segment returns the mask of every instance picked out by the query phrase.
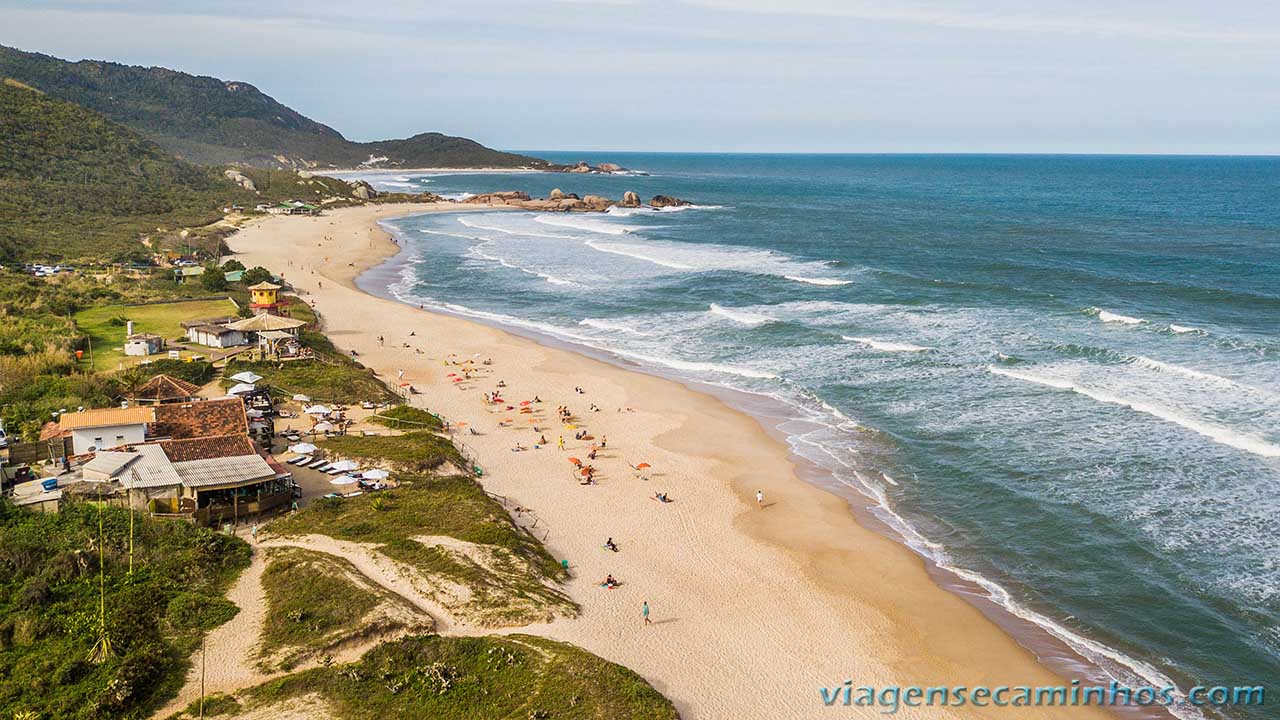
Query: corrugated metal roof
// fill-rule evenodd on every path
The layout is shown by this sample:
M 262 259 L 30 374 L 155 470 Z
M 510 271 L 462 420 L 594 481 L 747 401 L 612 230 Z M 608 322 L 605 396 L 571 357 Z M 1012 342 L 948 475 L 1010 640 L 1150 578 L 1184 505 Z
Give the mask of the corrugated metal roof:
M 243 484 L 262 481 L 274 478 L 276 473 L 261 456 L 254 454 L 219 458 L 215 458 L 173 463 L 174 468 L 185 486 L 194 488 Z
M 92 459 L 83 466 L 83 470 L 101 473 L 108 477 L 114 477 L 140 455 L 136 452 L 98 451 Z
M 99 427 L 151 423 L 155 421 L 155 411 L 153 407 L 133 407 L 129 408 L 112 408 L 89 410 L 63 414 L 59 419 L 59 424 L 64 430 Z
M 140 445 L 135 447 L 140 458 L 130 466 L 129 476 L 121 479 L 121 484 L 128 488 L 148 488 L 176 486 L 182 484 L 182 479 L 159 445 Z

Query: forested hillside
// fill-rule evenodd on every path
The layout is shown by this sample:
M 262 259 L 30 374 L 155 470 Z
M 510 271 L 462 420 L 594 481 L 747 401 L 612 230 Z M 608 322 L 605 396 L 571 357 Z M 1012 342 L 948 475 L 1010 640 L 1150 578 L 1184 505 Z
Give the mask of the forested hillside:
M 202 225 L 220 219 L 220 204 L 237 199 L 251 200 L 253 195 L 226 180 L 216 171 L 186 163 L 129 129 L 71 103 L 59 100 L 7 79 L 0 86 L 0 263 L 31 257 L 70 259 L 89 257 L 118 260 L 146 256 L 138 237 L 162 227 Z
M 0 77 L 11 77 L 57 98 L 76 103 L 131 128 L 184 159 L 206 166 L 239 163 L 261 167 L 326 168 L 351 168 L 375 157 L 384 157 L 378 167 L 549 167 L 549 163 L 535 158 L 493 150 L 471 140 L 428 132 L 405 139 L 363 143 L 350 142 L 334 129 L 310 119 L 280 103 L 248 83 L 192 75 L 164 68 L 130 66 L 109 62 L 87 60 L 73 63 L 49 56 L 0 46 Z

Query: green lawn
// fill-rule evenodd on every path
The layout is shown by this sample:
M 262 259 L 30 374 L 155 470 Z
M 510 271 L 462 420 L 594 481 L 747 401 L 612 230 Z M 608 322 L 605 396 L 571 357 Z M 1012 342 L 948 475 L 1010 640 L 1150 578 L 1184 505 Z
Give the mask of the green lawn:
M 180 322 L 217 317 L 237 315 L 237 308 L 231 301 L 224 300 L 200 300 L 137 306 L 109 305 L 82 310 L 73 316 L 78 327 L 92 342 L 95 368 L 99 370 L 114 370 L 122 363 L 127 365 L 137 363 L 141 358 L 125 357 L 123 350 L 126 328 L 124 320 L 133 320 L 135 333 L 152 333 L 160 335 L 170 342 L 184 335 Z M 86 352 L 85 366 L 89 356 Z

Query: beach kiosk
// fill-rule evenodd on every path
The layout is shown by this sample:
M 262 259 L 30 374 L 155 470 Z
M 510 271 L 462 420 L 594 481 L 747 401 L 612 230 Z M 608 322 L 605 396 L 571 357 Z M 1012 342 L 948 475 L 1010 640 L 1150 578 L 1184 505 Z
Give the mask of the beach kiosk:
M 281 300 L 279 293 L 281 286 L 265 281 L 249 287 L 250 295 L 250 307 L 256 314 L 267 313 L 277 315 L 282 314 L 282 308 L 284 304 Z

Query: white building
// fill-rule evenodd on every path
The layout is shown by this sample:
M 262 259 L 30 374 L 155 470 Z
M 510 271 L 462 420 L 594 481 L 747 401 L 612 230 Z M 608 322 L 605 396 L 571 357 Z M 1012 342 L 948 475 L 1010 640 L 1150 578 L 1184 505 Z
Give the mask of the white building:
M 144 442 L 148 425 L 156 421 L 155 407 L 131 407 L 98 409 L 62 414 L 57 423 L 72 439 L 72 454 L 80 454 L 91 451 Z
M 203 324 L 186 328 L 187 339 L 194 343 L 209 347 L 224 348 L 240 346 L 248 344 L 247 336 L 243 332 L 231 329 L 221 325 Z
M 127 356 L 146 356 L 158 353 L 165 347 L 164 339 L 158 335 L 150 334 L 132 334 L 128 338 L 124 346 L 124 351 Z

